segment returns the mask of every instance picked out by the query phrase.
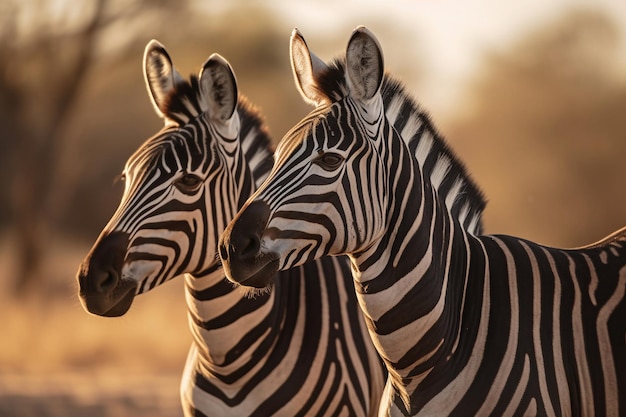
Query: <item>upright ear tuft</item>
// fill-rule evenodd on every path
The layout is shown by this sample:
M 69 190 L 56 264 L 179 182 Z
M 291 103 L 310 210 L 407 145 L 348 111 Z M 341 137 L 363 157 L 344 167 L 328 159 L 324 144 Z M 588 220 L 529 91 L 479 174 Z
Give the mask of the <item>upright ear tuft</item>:
M 318 87 L 318 76 L 327 69 L 327 65 L 313 53 L 309 49 L 303 37 L 297 28 L 294 28 L 290 40 L 290 57 L 296 85 L 304 99 L 308 102 L 314 105 L 318 105 L 330 100 Z
M 375 37 L 368 29 L 363 26 L 359 26 L 354 31 L 348 43 L 346 55 L 346 66 L 348 87 L 352 97 L 359 100 L 370 100 L 379 90 L 382 83 L 384 71 L 384 65 L 382 51 L 380 45 Z
M 209 113 L 209 117 L 221 121 L 225 121 L 231 118 L 237 106 L 238 94 L 236 79 L 233 71 L 228 62 L 223 57 L 218 54 L 212 54 L 205 63 L 199 74 L 200 86 L 203 102 L 207 107 Z
M 147 45 L 145 49 L 143 63 L 145 80 L 149 95 L 156 112 L 159 117 L 166 118 L 165 111 L 165 101 L 170 94 L 175 88 L 176 84 L 182 80 L 182 78 L 175 69 L 169 56 L 162 44 L 155 40 L 151 40 Z

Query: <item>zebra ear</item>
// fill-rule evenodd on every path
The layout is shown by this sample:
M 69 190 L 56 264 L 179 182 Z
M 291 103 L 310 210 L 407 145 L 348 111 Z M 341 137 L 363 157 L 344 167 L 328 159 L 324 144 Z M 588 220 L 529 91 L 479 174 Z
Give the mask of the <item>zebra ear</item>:
M 175 88 L 176 84 L 184 80 L 175 69 L 169 56 L 162 44 L 155 40 L 151 40 L 147 45 L 145 49 L 143 62 L 144 72 L 144 76 L 148 92 L 155 110 L 159 117 L 167 119 L 165 104 L 166 99 Z
M 235 111 L 237 105 L 238 93 L 236 79 L 233 71 L 229 63 L 219 54 L 213 53 L 205 63 L 199 75 L 200 86 L 203 102 L 207 105 L 207 109 L 211 118 L 223 121 L 230 119 Z
M 346 55 L 346 66 L 348 86 L 351 96 L 359 100 L 369 100 L 377 94 L 381 86 L 384 72 L 384 65 L 382 51 L 380 45 L 375 37 L 368 29 L 363 26 L 359 26 L 354 31 L 348 43 Z
M 309 49 L 303 37 L 297 28 L 294 28 L 290 41 L 290 55 L 292 68 L 296 85 L 304 99 L 308 102 L 314 105 L 318 105 L 328 101 L 330 99 L 320 91 L 323 91 L 318 88 L 318 84 L 317 79 L 320 73 L 327 69 L 327 65 L 313 53 Z

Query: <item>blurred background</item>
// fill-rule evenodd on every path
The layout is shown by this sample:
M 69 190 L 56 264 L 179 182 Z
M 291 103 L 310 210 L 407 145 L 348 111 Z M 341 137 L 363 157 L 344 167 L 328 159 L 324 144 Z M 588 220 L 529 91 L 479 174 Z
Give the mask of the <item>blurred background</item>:
M 217 51 L 230 61 L 237 75 L 240 90 L 261 108 L 276 140 L 309 111 L 293 86 L 287 43 L 293 27 L 298 26 L 317 55 L 327 60 L 343 52 L 352 29 L 360 23 L 370 27 L 383 46 L 387 68 L 407 85 L 467 166 L 489 201 L 485 216 L 486 232 L 512 234 L 552 246 L 571 247 L 589 244 L 626 225 L 626 8 L 622 0 L 541 0 L 492 2 L 488 0 L 316 1 L 87 0 L 0 0 L 0 316 L 0 416 L 72 416 L 179 415 L 178 384 L 190 340 L 180 278 L 138 298 L 126 317 L 111 319 L 95 317 L 83 311 L 76 296 L 75 272 L 120 199 L 123 185 L 114 183 L 128 156 L 163 124 L 154 113 L 145 90 L 141 65 L 144 46 L 152 37 L 162 41 L 182 75 L 196 73 L 208 55 Z

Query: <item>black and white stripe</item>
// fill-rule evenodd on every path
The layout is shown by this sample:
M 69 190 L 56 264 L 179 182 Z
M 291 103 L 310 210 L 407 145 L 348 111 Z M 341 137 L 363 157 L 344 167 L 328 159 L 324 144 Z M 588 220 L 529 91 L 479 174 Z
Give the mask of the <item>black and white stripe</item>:
M 251 294 L 225 280 L 217 252 L 218 237 L 238 209 L 268 174 L 273 162 L 269 138 L 256 110 L 238 94 L 234 76 L 227 62 L 216 54 L 207 60 L 198 76 L 186 81 L 176 72 L 165 49 L 155 41 L 147 45 L 144 61 L 147 86 L 156 111 L 165 121 L 164 129 L 148 140 L 130 157 L 124 170 L 125 191 L 119 206 L 79 270 L 80 299 L 87 310 L 97 315 L 120 316 L 129 309 L 135 295 L 146 292 L 172 278 L 184 274 L 190 326 L 193 339 L 181 385 L 182 408 L 187 416 L 351 415 L 372 416 L 377 414 L 385 377 L 384 368 L 367 334 L 367 328 L 358 311 L 348 258 L 325 258 L 278 274 L 273 290 Z
M 276 163 L 267 180 L 248 201 L 223 234 L 220 251 L 229 280 L 260 288 L 273 280 L 271 273 L 329 255 L 348 254 L 352 260 L 356 294 L 372 338 L 390 373 L 380 415 L 465 416 L 549 415 L 556 416 L 623 415 L 626 411 L 626 228 L 594 245 L 573 250 L 549 248 L 516 237 L 481 235 L 480 216 L 484 203 L 480 193 L 451 152 L 431 139 L 432 132 L 411 100 L 402 101 L 383 73 L 382 53 L 375 37 L 364 27 L 356 29 L 348 44 L 345 61 L 327 66 L 311 53 L 298 31 L 292 37 L 292 59 L 297 83 L 306 100 L 318 104 L 318 108 L 283 138 L 276 151 Z M 259 251 L 242 250 L 244 242 L 254 242 Z

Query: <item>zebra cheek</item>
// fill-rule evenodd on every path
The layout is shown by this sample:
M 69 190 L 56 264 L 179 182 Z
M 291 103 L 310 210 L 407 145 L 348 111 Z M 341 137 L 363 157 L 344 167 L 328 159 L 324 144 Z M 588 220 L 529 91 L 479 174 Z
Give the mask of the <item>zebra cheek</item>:
M 159 278 L 158 274 L 161 268 L 157 262 L 153 262 L 142 260 L 137 260 L 125 263 L 122 269 L 122 277 L 136 282 L 138 286 L 136 294 L 140 294 L 145 292 L 152 287 L 151 283 Z

